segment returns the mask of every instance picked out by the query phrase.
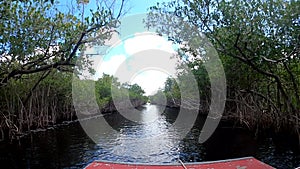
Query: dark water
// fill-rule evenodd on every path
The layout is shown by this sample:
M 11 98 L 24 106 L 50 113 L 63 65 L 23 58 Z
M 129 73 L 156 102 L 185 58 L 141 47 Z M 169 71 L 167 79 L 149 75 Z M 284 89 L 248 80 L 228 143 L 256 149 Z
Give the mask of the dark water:
M 198 143 L 199 134 L 204 121 L 205 117 L 198 116 L 197 120 L 194 126 L 183 139 L 180 138 L 186 130 L 184 125 L 174 127 L 178 112 L 176 109 L 166 109 L 164 110 L 160 107 L 152 105 L 147 105 L 140 109 L 142 111 L 138 116 L 143 123 L 137 123 L 124 119 L 124 117 L 117 113 L 105 115 L 104 117 L 84 121 L 72 123 L 60 126 L 44 131 L 36 132 L 23 138 L 19 143 L 0 143 L 0 168 L 82 168 L 94 160 L 99 159 L 113 161 L 128 162 L 151 163 L 177 163 L 179 158 L 184 162 L 194 162 L 253 156 L 277 168 L 288 169 L 300 166 L 300 155 L 289 142 L 291 140 L 279 141 L 267 137 L 264 139 L 256 140 L 251 133 L 240 129 L 227 128 L 221 125 L 209 140 L 203 144 Z M 88 129 L 89 137 L 81 126 L 94 126 Z M 187 119 L 189 116 L 189 112 L 185 112 Z

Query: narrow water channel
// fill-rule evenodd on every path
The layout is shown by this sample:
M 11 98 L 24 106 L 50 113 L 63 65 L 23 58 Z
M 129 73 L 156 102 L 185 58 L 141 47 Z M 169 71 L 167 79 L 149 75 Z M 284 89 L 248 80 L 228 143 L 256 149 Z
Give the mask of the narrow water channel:
M 183 140 L 179 138 L 185 131 L 184 124 L 182 127 L 173 127 L 173 124 L 177 117 L 179 110 L 175 109 L 165 108 L 154 105 L 146 105 L 141 107 L 139 116 L 144 123 L 135 123 L 126 119 L 118 113 L 107 114 L 102 118 L 92 119 L 81 122 L 82 125 L 89 124 L 95 127 L 96 134 L 92 136 L 96 143 L 88 136 L 82 128 L 79 122 L 71 123 L 67 125 L 61 125 L 45 131 L 36 132 L 21 139 L 20 143 L 0 143 L 0 160 L 1 168 L 82 168 L 94 160 L 98 159 L 103 160 L 125 162 L 152 163 L 177 163 L 179 159 L 185 162 L 193 162 L 234 158 L 249 156 L 253 156 L 279 169 L 285 169 L 294 168 L 300 165 L 300 154 L 285 143 L 279 144 L 275 144 L 273 139 L 267 137 L 262 140 L 256 140 L 251 133 L 241 129 L 226 128 L 221 125 L 209 140 L 204 144 L 199 144 L 198 139 L 201 128 L 206 118 L 199 115 L 194 126 Z M 109 126 L 113 127 L 114 132 L 112 130 Z

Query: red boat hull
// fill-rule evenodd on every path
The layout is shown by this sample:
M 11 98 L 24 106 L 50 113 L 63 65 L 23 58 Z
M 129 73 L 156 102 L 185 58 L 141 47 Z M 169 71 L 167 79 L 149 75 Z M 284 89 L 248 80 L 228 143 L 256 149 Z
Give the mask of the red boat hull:
M 118 163 L 102 161 L 95 161 L 90 164 L 85 168 L 88 169 L 178 169 L 186 169 L 238 169 L 274 169 L 274 168 L 252 157 L 245 157 L 247 158 L 232 159 L 228 160 L 214 161 L 208 162 L 188 163 L 182 164 L 182 163 L 166 165 L 167 164 L 160 164 L 162 165 L 154 164 L 142 164 L 122 163 Z

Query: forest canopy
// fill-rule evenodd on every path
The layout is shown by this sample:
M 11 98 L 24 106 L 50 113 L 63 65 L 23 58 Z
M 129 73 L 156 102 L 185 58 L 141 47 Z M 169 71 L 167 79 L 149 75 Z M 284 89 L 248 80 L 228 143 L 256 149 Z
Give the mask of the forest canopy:
M 205 68 L 203 67 L 205 60 L 199 59 L 197 51 L 190 50 L 194 42 L 192 40 L 196 32 L 202 32 L 210 41 L 218 52 L 226 74 L 227 87 L 226 112 L 228 118 L 232 118 L 247 127 L 252 129 L 265 128 L 272 128 L 278 131 L 282 129 L 292 128 L 294 132 L 299 133 L 300 115 L 300 92 L 299 88 L 300 80 L 300 58 L 299 54 L 300 50 L 300 1 L 295 1 L 279 0 L 267 1 L 253 0 L 247 1 L 239 0 L 235 1 L 231 0 L 197 0 L 193 1 L 183 0 L 174 1 L 166 3 L 159 3 L 155 6 L 151 7 L 146 21 L 147 27 L 154 28 L 161 34 L 167 36 L 175 43 L 188 43 L 187 47 L 181 50 L 188 52 L 195 58 L 187 62 L 196 76 L 200 90 L 201 100 L 209 104 L 210 98 L 210 83 Z M 184 22 L 197 29 L 194 31 L 187 31 L 185 27 L 180 23 Z M 167 99 L 173 99 L 171 96 L 177 96 L 175 91 L 170 95 L 169 91 L 165 90 Z
M 191 70 L 199 88 L 200 102 L 195 103 L 194 93 L 187 89 L 186 98 L 187 102 L 182 103 L 182 92 L 179 87 L 189 83 L 189 79 L 183 71 L 175 78 L 168 78 L 163 89 L 149 99 L 154 103 L 164 102 L 171 107 L 177 107 L 183 104 L 188 105 L 192 109 L 200 106 L 201 112 L 208 112 L 211 102 L 211 79 L 205 66 L 209 58 L 199 57 L 201 51 L 194 46 L 204 42 L 194 37 L 200 34 L 207 38 L 217 51 L 226 75 L 227 94 L 224 119 L 229 119 L 255 131 L 262 129 L 271 129 L 275 131 L 287 131 L 299 134 L 300 122 L 300 48 L 300 2 L 292 0 L 275 0 L 269 1 L 251 0 L 247 1 L 239 0 L 174 0 L 166 3 L 159 3 L 155 6 L 151 7 L 145 21 L 146 27 L 155 29 L 158 34 L 167 36 L 169 40 L 181 46 L 177 53 Z M 68 6 L 62 10 L 58 2 L 51 0 L 9 0 L 0 2 L 0 140 L 7 138 L 17 138 L 24 133 L 33 129 L 42 128 L 59 123 L 63 121 L 76 119 L 72 99 L 72 86 L 73 72 L 79 77 L 81 70 L 88 70 L 92 74 L 91 62 L 83 51 L 91 45 L 103 45 L 119 27 L 125 0 L 118 2 L 112 0 L 110 5 L 105 1 L 98 1 L 95 10 L 87 11 L 85 7 L 89 0 L 78 0 L 75 4 Z M 122 84 L 113 76 L 105 74 L 95 82 L 96 101 L 99 107 L 108 111 L 113 109 L 112 98 L 112 91 L 117 90 L 116 99 L 121 102 L 127 92 L 133 103 L 142 104 L 148 101 L 140 85 L 126 83 Z M 85 80 L 87 86 L 91 81 Z
M 124 0 L 117 3 L 114 1 L 109 2 L 97 1 L 95 10 L 86 10 L 85 5 L 90 1 L 84 0 L 80 0 L 73 4 L 66 4 L 64 7 L 60 2 L 49 0 L 28 0 L 22 1 L 14 0 L 0 1 L 0 103 L 0 140 L 18 138 L 25 133 L 35 129 L 43 128 L 67 121 L 71 121 L 77 119 L 74 109 L 72 99 L 72 86 L 73 72 L 76 78 L 80 76 L 79 71 L 88 69 L 92 74 L 94 70 L 90 68 L 91 62 L 88 56 L 84 55 L 84 50 L 91 45 L 103 45 L 106 40 L 110 39 L 111 35 L 119 25 L 119 19 L 123 14 Z M 103 111 L 115 111 L 107 105 L 111 105 L 111 88 L 116 87 L 119 91 L 120 98 L 126 89 L 129 91 L 130 99 L 134 102 L 141 104 L 147 101 L 142 88 L 136 84 L 123 86 L 113 76 L 107 75 L 102 75 L 104 76 L 96 81 L 96 88 L 97 102 Z

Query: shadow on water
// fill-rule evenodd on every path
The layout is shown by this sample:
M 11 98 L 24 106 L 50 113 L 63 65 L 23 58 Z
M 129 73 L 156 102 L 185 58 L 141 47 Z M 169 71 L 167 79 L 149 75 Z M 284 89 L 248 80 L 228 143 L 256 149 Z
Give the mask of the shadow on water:
M 226 127 L 222 124 L 218 127 L 216 131 L 208 141 L 203 144 L 198 143 L 200 132 L 206 117 L 199 114 L 194 125 L 184 139 L 178 138 L 185 128 L 177 127 L 172 127 L 178 116 L 179 109 L 165 108 L 153 105 L 145 105 L 147 106 L 137 108 L 141 111 L 138 115 L 139 122 L 133 122 L 125 118 L 120 113 L 115 113 L 104 115 L 103 118 L 86 120 L 84 123 L 75 122 L 64 126 L 58 126 L 48 130 L 40 132 L 34 132 L 30 135 L 21 139 L 20 143 L 0 143 L 0 158 L 1 168 L 82 168 L 94 160 L 99 159 L 113 161 L 149 163 L 172 163 L 176 162 L 180 159 L 185 162 L 192 162 L 218 160 L 248 156 L 253 156 L 277 168 L 282 169 L 294 168 L 300 165 L 300 154 L 291 147 L 288 140 L 282 141 L 277 141 L 270 137 L 267 137 L 257 141 L 251 133 L 243 129 Z M 80 125 L 87 125 L 93 126 L 91 129 L 96 136 L 87 135 Z
M 67 126 L 60 126 L 50 130 L 33 133 L 24 138 L 21 139 L 20 144 L 16 143 L 5 143 L 1 144 L 0 158 L 1 168 L 9 169 L 10 168 L 62 168 L 75 167 L 81 168 L 93 159 L 97 152 L 95 151 L 98 147 L 88 138 L 78 123 L 72 123 Z

